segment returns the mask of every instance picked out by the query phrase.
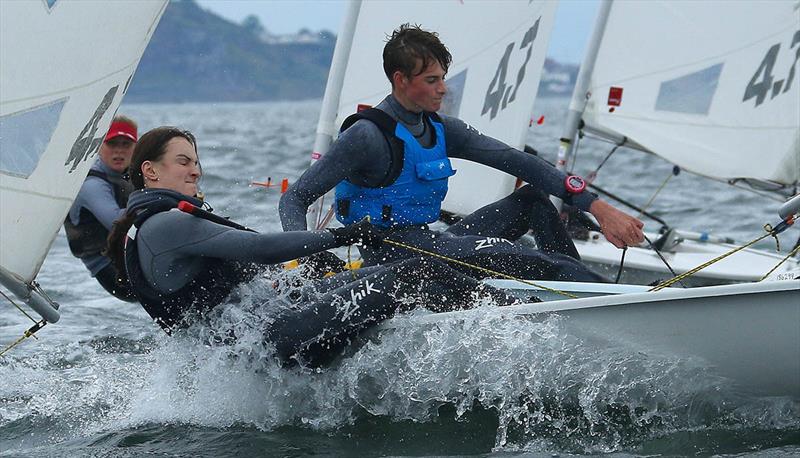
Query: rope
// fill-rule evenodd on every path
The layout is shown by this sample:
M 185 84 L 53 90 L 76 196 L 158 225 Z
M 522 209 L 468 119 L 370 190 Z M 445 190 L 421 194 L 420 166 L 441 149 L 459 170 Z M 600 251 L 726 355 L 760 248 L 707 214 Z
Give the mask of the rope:
M 628 246 L 625 246 L 622 251 L 622 253 L 619 268 L 616 276 L 615 283 L 619 283 L 623 270 L 624 261 Z
M 589 173 L 586 178 L 589 183 L 591 183 L 595 180 L 597 176 L 599 171 L 612 155 L 616 152 L 619 147 L 623 145 L 624 142 L 618 144 L 614 146 L 606 156 L 599 164 L 595 169 L 595 170 Z
M 785 257 L 779 262 L 768 272 L 758 281 L 763 281 L 768 277 L 780 266 L 791 257 L 800 251 L 800 244 L 797 244 L 792 251 L 789 252 L 786 257 Z
M 637 219 L 642 217 L 642 216 L 646 210 L 652 203 L 656 197 L 663 189 L 667 184 L 673 176 L 675 176 L 674 172 L 671 171 L 670 173 L 650 198 L 646 204 L 640 209 L 640 213 L 637 215 Z
M 1 290 L 0 291 L 0 295 L 1 295 L 13 305 L 24 315 L 34 323 L 38 322 L 32 317 L 22 308 L 14 301 Z
M 674 277 L 678 275 L 669 264 L 665 258 L 645 234 L 644 236 L 645 240 L 646 240 L 651 248 L 659 257 L 666 266 L 670 272 Z M 679 283 L 686 289 L 686 285 L 681 282 Z
M 23 334 L 23 336 L 18 339 L 14 342 L 0 351 L 0 357 L 4 356 L 7 352 L 16 346 L 29 337 L 33 337 L 38 339 L 34 334 L 39 330 L 43 328 L 47 323 L 45 320 L 40 320 L 42 321 L 37 322 Z
M 649 290 L 652 292 L 661 290 L 685 278 L 686 278 L 703 269 L 756 243 L 770 236 L 774 237 L 777 242 L 777 232 L 773 229 L 771 225 L 767 224 L 764 227 L 767 233 L 759 237 L 744 245 L 734 249 L 696 267 L 680 275 L 678 275 L 659 284 Z
M 388 239 L 384 239 L 383 242 L 387 243 L 406 249 L 424 254 L 436 258 L 467 267 L 504 278 L 517 281 L 521 283 L 565 296 L 571 298 L 578 298 L 578 296 L 562 291 L 540 285 L 533 282 L 516 277 L 507 274 L 482 267 L 451 258 L 416 247 L 392 240 Z

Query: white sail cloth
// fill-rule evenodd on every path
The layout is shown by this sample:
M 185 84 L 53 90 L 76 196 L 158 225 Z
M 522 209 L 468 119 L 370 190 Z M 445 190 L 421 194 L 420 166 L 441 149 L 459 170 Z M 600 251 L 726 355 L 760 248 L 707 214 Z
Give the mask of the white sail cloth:
M 589 100 L 583 119 L 587 130 L 615 139 L 623 137 L 689 171 L 712 178 L 727 180 L 743 178 L 771 181 L 786 185 L 796 183 L 800 177 L 800 3 L 796 1 L 702 1 L 682 2 L 651 0 L 646 2 L 617 0 L 612 7 L 593 73 Z
M 449 94 L 441 112 L 461 118 L 483 133 L 499 139 L 516 148 L 523 148 L 557 5 L 555 1 L 470 1 L 437 0 L 399 2 L 367 1 L 361 2 L 340 96 L 336 120 L 328 125 L 326 134 L 335 138 L 337 129 L 346 117 L 355 112 L 359 104 L 374 106 L 392 91 L 382 67 L 382 51 L 388 34 L 404 23 L 420 24 L 424 29 L 437 32 L 455 59 L 447 75 Z M 450 191 L 444 205 L 445 210 L 466 214 L 513 191 L 516 178 L 477 164 L 454 160 L 454 167 L 459 171 L 450 181 Z
M 48 0 L 44 1 L 0 1 L 0 170 L 0 267 L 4 276 L 27 283 L 34 279 L 84 179 L 149 40 L 166 6 L 166 0 L 104 3 L 73 0 Z

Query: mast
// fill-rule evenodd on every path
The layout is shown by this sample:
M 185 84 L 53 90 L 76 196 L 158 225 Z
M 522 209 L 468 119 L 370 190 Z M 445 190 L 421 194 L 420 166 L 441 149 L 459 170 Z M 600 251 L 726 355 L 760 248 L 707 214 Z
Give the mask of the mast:
M 585 109 L 589 96 L 588 92 L 593 71 L 612 5 L 614 0 L 602 0 L 597 16 L 593 32 L 590 38 L 587 49 L 580 67 L 570 104 L 565 125 L 561 136 L 556 165 L 557 170 L 565 171 L 568 160 L 574 152 L 574 145 L 580 121 Z M 561 205 L 560 199 L 556 205 L 559 210 Z
M 338 130 L 335 124 L 340 100 L 340 95 L 344 80 L 362 0 L 350 0 L 348 6 L 346 14 L 338 35 L 321 108 L 312 155 L 312 163 L 321 158 L 329 149 Z M 314 205 L 308 215 L 307 220 L 310 227 L 316 229 L 321 228 L 325 212 L 325 196 L 322 196 Z

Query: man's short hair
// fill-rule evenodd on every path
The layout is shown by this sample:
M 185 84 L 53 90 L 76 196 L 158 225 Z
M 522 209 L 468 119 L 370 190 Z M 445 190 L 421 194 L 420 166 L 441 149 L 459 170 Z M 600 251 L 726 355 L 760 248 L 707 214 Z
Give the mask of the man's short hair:
M 383 65 L 386 76 L 393 86 L 392 75 L 397 71 L 410 78 L 423 72 L 434 60 L 438 62 L 446 73 L 452 61 L 452 56 L 444 44 L 440 41 L 437 33 L 424 30 L 418 25 L 413 25 L 406 23 L 395 29 L 387 41 L 383 51 Z M 417 61 L 421 61 L 422 65 L 419 71 L 414 75 Z

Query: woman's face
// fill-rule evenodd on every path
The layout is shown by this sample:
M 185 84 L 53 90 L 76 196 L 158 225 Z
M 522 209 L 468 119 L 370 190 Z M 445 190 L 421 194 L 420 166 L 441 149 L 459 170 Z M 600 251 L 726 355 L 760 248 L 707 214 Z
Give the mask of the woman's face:
M 198 156 L 194 147 L 188 140 L 182 137 L 174 137 L 168 141 L 165 147 L 165 154 L 157 161 L 145 161 L 142 165 L 142 171 L 146 181 L 146 187 L 169 189 L 190 196 L 196 196 L 198 189 L 198 180 L 202 174 L 199 164 Z

